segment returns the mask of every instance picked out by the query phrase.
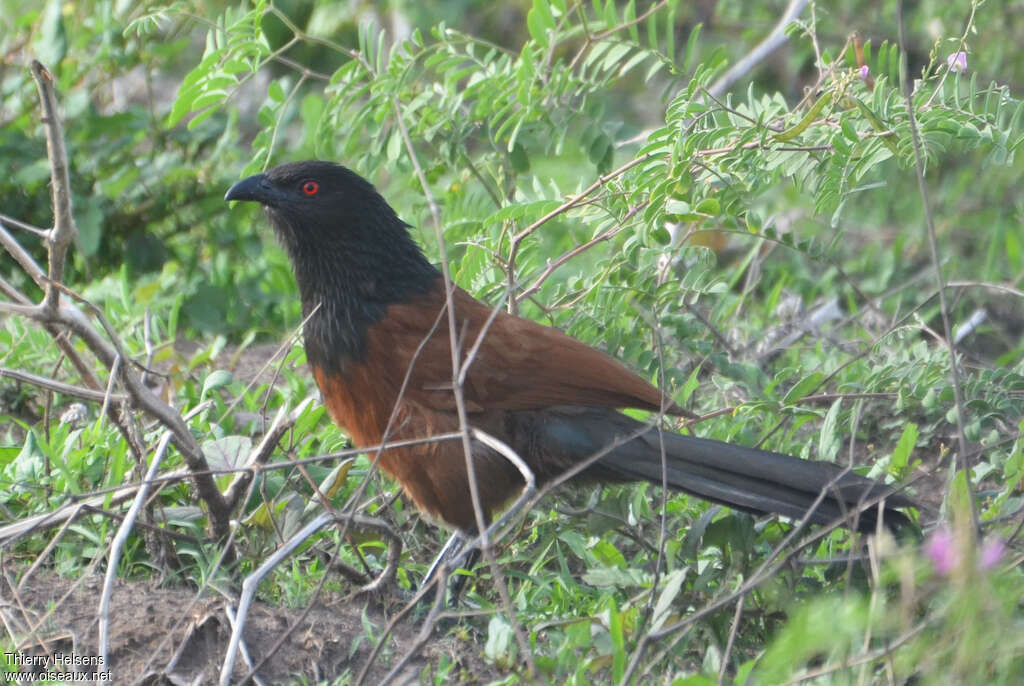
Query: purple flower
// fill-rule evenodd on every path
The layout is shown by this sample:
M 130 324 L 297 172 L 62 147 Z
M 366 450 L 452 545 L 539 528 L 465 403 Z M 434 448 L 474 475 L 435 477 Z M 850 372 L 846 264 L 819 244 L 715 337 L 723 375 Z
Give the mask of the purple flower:
M 952 73 L 964 73 L 967 69 L 967 54 L 963 51 L 959 51 L 951 54 L 947 57 L 947 66 Z
M 862 65 L 859 69 L 859 78 L 861 81 L 865 81 L 869 78 L 870 72 L 868 65 Z
M 994 538 L 986 541 L 982 547 L 979 562 L 981 569 L 988 570 L 996 566 L 1000 561 L 1005 550 L 1005 543 L 999 538 Z
M 946 528 L 940 528 L 933 531 L 925 546 L 925 553 L 930 558 L 937 573 L 941 575 L 948 575 L 956 566 L 958 562 L 958 553 L 955 540 L 951 531 Z

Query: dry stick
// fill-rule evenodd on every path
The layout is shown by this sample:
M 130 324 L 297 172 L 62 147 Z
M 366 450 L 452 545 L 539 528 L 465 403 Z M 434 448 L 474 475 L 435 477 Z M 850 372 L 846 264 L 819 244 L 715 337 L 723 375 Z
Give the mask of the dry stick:
M 412 373 L 423 349 L 435 332 L 448 307 L 442 307 L 431 328 L 420 342 L 411 359 L 387 424 L 383 433 L 380 445 L 364 447 L 323 456 L 280 462 L 265 469 L 283 468 L 362 454 L 374 454 L 367 477 L 360 483 L 342 511 L 356 508 L 383 453 L 387 449 L 455 439 L 459 437 L 458 433 L 444 434 L 418 439 L 389 443 L 388 438 L 397 419 L 401 402 L 410 381 Z M 355 683 L 361 683 L 380 649 L 398 620 L 414 607 L 420 596 L 419 595 L 406 605 L 406 607 L 387 627 L 364 665 Z M 310 604 L 300 618 L 288 628 L 284 636 L 287 637 L 309 612 Z M 351 514 L 343 521 L 339 539 L 344 539 L 350 523 Z M 323 585 L 323 578 L 315 591 L 313 598 L 317 597 Z
M 26 620 L 27 628 L 24 633 L 31 636 L 36 642 L 46 650 L 46 654 L 52 654 L 52 650 L 46 649 L 46 643 L 38 631 L 42 627 L 47 627 L 51 624 L 50 620 L 55 611 L 92 575 L 104 555 L 96 555 L 89 563 L 82 573 L 59 598 L 51 602 L 46 612 L 40 617 L 29 617 L 28 609 L 24 607 L 20 595 L 14 594 L 21 616 Z M 13 587 L 9 580 L 8 585 Z M 23 641 L 20 645 L 24 645 Z
M 18 263 L 29 277 L 42 289 L 46 289 L 47 281 L 46 275 L 33 258 L 7 230 L 0 221 L 0 243 Z M 24 299 L 19 304 L 30 305 L 28 297 L 20 296 Z
M 674 401 L 665 392 L 666 387 L 664 350 L 660 327 L 654 318 L 650 323 L 652 329 L 655 347 L 658 358 L 658 386 L 661 393 L 660 405 L 656 419 L 657 425 L 661 471 L 661 484 L 658 543 L 653 577 L 651 587 L 639 626 L 644 627 L 653 615 L 664 559 L 665 546 L 667 542 L 667 503 L 669 491 L 667 477 L 667 457 L 664 441 L 664 424 L 665 412 Z M 631 303 L 636 307 L 636 303 Z
M 133 528 L 134 522 L 150 490 L 151 480 L 155 478 L 165 455 L 172 435 L 170 431 L 165 431 L 158 441 L 152 462 L 129 510 L 111 544 L 103 589 L 99 606 L 99 642 L 98 651 L 102 664 L 110 664 L 109 653 L 109 632 L 110 628 L 109 615 L 112 593 L 123 548 Z
M 284 339 L 267 360 L 253 376 L 241 393 L 227 406 L 216 422 L 220 423 L 229 416 L 242 401 L 247 393 L 256 385 L 263 374 L 292 344 L 297 339 L 305 325 L 320 308 L 319 302 L 312 310 Z M 271 388 L 275 386 L 282 368 L 279 366 L 270 384 Z M 266 400 L 263 408 L 269 400 L 269 388 Z
M 242 497 L 243 493 L 247 493 L 257 470 L 263 466 L 270 457 L 279 442 L 286 432 L 293 426 L 312 400 L 308 398 L 289 413 L 285 413 L 285 406 L 281 407 L 263 436 L 260 442 L 251 452 L 245 463 L 246 468 L 237 474 L 234 480 L 225 491 L 225 499 L 231 509 L 235 509 Z
M 115 403 L 122 403 L 127 399 L 127 395 L 116 393 L 108 393 L 63 383 L 50 378 L 23 371 L 4 367 L 0 367 L 0 378 L 7 377 L 21 382 L 30 384 L 50 391 L 84 400 L 103 403 L 108 399 Z
M 35 235 L 40 238 L 45 239 L 48 237 L 48 230 L 42 229 L 13 217 L 0 213 L 0 223 L 5 222 Z
M 734 614 L 726 644 L 725 649 L 722 654 L 718 677 L 718 686 L 722 686 L 725 682 L 725 678 L 728 665 L 728 659 L 734 644 L 735 638 L 738 632 L 738 628 L 741 618 L 746 596 L 740 596 L 737 600 Z
M 423 647 L 429 639 L 433 628 L 440 617 L 440 609 L 444 602 L 448 579 L 448 568 L 444 564 L 433 577 L 433 579 L 425 583 L 410 602 L 393 618 L 386 628 L 385 635 L 389 634 L 401 619 L 433 588 L 435 592 L 435 597 L 427 616 L 423 621 L 421 630 L 397 664 L 381 679 L 380 684 L 388 684 L 398 676 L 399 672 Z M 357 686 L 363 683 L 368 674 L 370 668 L 383 644 L 382 639 L 374 647 L 356 679 Z
M 121 367 L 121 380 L 133 404 L 145 410 L 173 432 L 172 442 L 182 455 L 193 474 L 198 493 L 208 507 L 213 534 L 218 537 L 228 534 L 230 513 L 214 480 L 205 457 L 196 440 L 178 412 L 165 403 L 140 381 L 128 366 Z M 83 339 L 86 343 L 107 367 L 112 369 L 119 354 L 119 341 L 113 346 L 88 324 L 82 312 L 69 303 L 62 303 L 56 311 L 57 321 Z
M 80 512 L 87 507 L 84 503 L 76 504 L 70 515 L 64 522 L 59 531 L 53 537 L 42 551 L 38 553 L 28 569 L 24 573 L 17 587 L 17 591 L 21 591 L 26 583 L 45 562 L 51 553 L 56 547 L 59 542 L 69 530 Z
M 776 25 L 768 35 L 705 90 L 713 98 L 719 97 L 726 93 L 734 84 L 743 78 L 766 59 L 769 55 L 788 40 L 786 29 L 797 17 L 803 10 L 810 0 L 791 0 Z M 654 131 L 646 130 L 635 136 L 620 143 L 619 145 L 628 145 L 646 142 Z M 680 91 L 672 97 L 677 97 Z
M 930 625 L 934 622 L 932 618 L 923 621 L 900 637 L 887 642 L 885 646 L 857 657 L 827 664 L 812 671 L 806 673 L 787 682 L 781 686 L 794 686 L 829 674 L 845 668 L 867 663 L 889 656 L 901 647 L 915 638 Z
M 1024 299 L 1024 291 L 1005 284 L 999 284 L 983 282 L 967 281 L 949 281 L 946 285 L 951 288 L 972 288 L 979 287 L 1002 292 L 1019 297 Z
M 254 664 L 251 654 L 246 643 L 242 639 L 239 646 L 239 651 L 249 670 L 249 678 L 259 686 L 268 686 L 262 677 L 254 672 L 258 669 Z M 224 609 L 229 621 L 229 625 L 234 626 L 237 621 L 236 616 L 230 606 L 226 605 Z
M 0 527 L 0 549 L 8 547 L 25 535 L 58 526 L 74 521 L 83 507 L 101 509 L 108 504 L 114 505 L 126 501 L 134 495 L 140 484 L 124 484 L 98 491 L 84 501 L 69 503 L 52 512 L 21 519 L 11 524 Z M 164 483 L 187 479 L 191 473 L 183 469 L 161 477 L 157 481 Z
M 881 340 L 903 326 L 905 322 L 915 317 L 917 312 L 925 307 L 938 292 L 930 295 L 891 326 L 884 332 L 878 336 L 860 352 L 854 355 L 827 375 L 815 386 L 808 391 L 812 393 L 825 386 L 844 369 L 858 360 L 870 354 L 877 342 Z M 784 425 L 790 421 L 792 417 L 785 417 L 777 422 L 757 443 L 756 448 L 761 445 Z M 872 397 L 873 394 L 866 393 L 847 396 L 848 397 Z M 827 397 L 828 394 L 807 396 L 817 398 Z M 707 416 L 717 416 L 717 412 Z
M 640 15 L 597 34 L 590 34 L 586 19 L 585 12 L 581 9 L 583 2 L 576 4 L 580 20 L 580 24 L 585 33 L 584 43 L 580 47 L 577 53 L 569 64 L 568 70 L 573 71 L 580 59 L 585 55 L 588 48 L 595 42 L 609 37 L 622 30 L 641 23 L 668 4 L 667 0 L 661 0 L 650 7 Z M 549 51 L 554 51 L 557 45 L 553 43 Z
M 123 502 L 133 496 L 140 484 L 136 483 L 128 483 L 92 491 L 92 495 L 82 503 L 73 502 L 63 506 L 52 512 L 21 519 L 14 523 L 0 527 L 0 549 L 7 547 L 24 535 L 37 531 L 42 527 L 51 528 L 58 526 L 74 517 L 80 503 L 89 508 L 102 509 L 109 495 L 113 494 L 113 503 Z M 368 452 L 402 448 L 436 442 L 454 440 L 460 438 L 457 432 L 435 434 L 430 437 L 405 440 L 363 448 L 358 448 L 306 458 L 276 462 L 263 467 L 264 471 L 287 469 L 300 464 L 311 464 L 351 457 Z M 185 467 L 152 480 L 152 483 L 165 484 L 194 478 L 194 473 Z M 238 471 L 233 469 L 208 470 L 207 475 L 219 475 Z M 205 402 L 199 409 L 205 409 Z
M 104 510 L 104 506 L 120 503 L 132 497 L 142 482 L 134 482 L 93 490 L 89 496 L 71 495 L 66 496 L 71 502 L 51 512 L 22 519 L 0 528 L 0 549 L 7 547 L 25 535 L 38 531 L 43 528 L 51 528 L 63 522 L 72 521 L 77 517 L 80 511 L 79 505 L 88 510 L 94 510 L 108 516 L 116 516 Z M 186 468 L 181 468 L 163 476 L 152 479 L 150 483 L 166 484 L 190 478 L 193 474 Z M 204 401 L 190 411 L 184 418 L 188 420 L 208 408 L 212 401 Z M 78 498 L 89 497 L 80 504 Z
M 446 562 L 435 576 L 437 580 L 437 593 L 433 604 L 414 643 L 405 653 L 402 658 L 383 679 L 381 683 L 387 683 L 399 675 L 402 670 L 428 641 L 439 618 L 447 586 L 447 581 L 452 571 L 459 566 L 469 551 L 475 547 L 479 547 L 492 538 L 497 531 L 503 527 L 506 522 L 519 513 L 536 491 L 536 482 L 533 472 L 523 459 L 509 446 L 499 439 L 477 428 L 471 428 L 472 437 L 497 452 L 514 465 L 520 473 L 525 483 L 522 494 L 487 530 L 482 532 L 474 539 L 465 543 L 460 553 Z
M 382 633 L 381 637 L 372 648 L 354 682 L 358 686 L 364 682 L 372 665 L 383 646 L 386 639 L 402 619 L 408 615 L 426 595 L 431 589 L 435 589 L 435 601 L 427 618 L 428 620 L 435 616 L 436 609 L 443 602 L 447 586 L 448 574 L 447 565 L 442 565 L 432 579 L 426 579 L 415 594 L 395 616 L 390 620 Z M 406 653 L 412 656 L 423 646 L 415 642 Z
M 54 225 L 48 236 L 48 283 L 42 307 L 48 314 L 56 311 L 59 301 L 59 294 L 53 286 L 62 283 L 67 252 L 77 233 L 71 206 L 71 193 L 66 150 L 56 100 L 53 77 L 39 61 L 33 59 L 30 70 L 38 87 L 46 133 L 47 149 L 51 169 L 52 203 L 54 210 Z
M 925 218 L 925 228 L 933 267 L 935 271 L 945 343 L 949 355 L 957 421 L 959 450 L 959 468 L 963 475 L 969 502 L 972 521 L 972 539 L 980 530 L 980 519 L 971 483 L 971 468 L 965 431 L 966 421 L 958 360 L 954 347 L 949 314 L 945 296 L 945 283 L 939 253 L 937 237 L 924 174 L 920 137 L 913 101 L 913 84 L 908 71 L 903 3 L 899 0 L 897 5 L 898 30 L 900 54 L 900 71 L 914 157 L 917 182 Z
M 472 454 L 469 431 L 469 426 L 462 387 L 459 383 L 460 371 L 460 352 L 457 319 L 453 298 L 454 287 L 450 272 L 441 222 L 440 212 L 420 163 L 404 120 L 397 98 L 392 97 L 392 104 L 396 122 L 431 212 L 439 248 L 444 282 L 451 356 L 453 390 L 470 490 L 478 531 L 486 537 L 486 515 L 482 507 Z M 516 617 L 504 576 L 496 562 L 488 541 L 484 537 L 481 550 L 488 565 L 522 653 L 527 664 L 529 674 L 534 675 L 536 671 L 532 654 L 526 634 Z
M 363 453 L 376 453 L 371 465 L 371 474 L 384 451 L 389 448 L 458 438 L 458 434 L 449 434 L 388 444 L 387 440 L 397 418 L 399 408 L 417 361 L 424 347 L 436 330 L 440 320 L 447 308 L 442 308 L 429 331 L 420 342 L 412 357 L 394 406 L 383 434 L 381 446 L 370 446 L 323 457 L 310 458 L 279 463 L 269 468 L 281 468 L 287 466 L 299 466 L 316 461 Z M 384 571 L 373 581 L 363 586 L 360 592 L 374 591 L 393 579 L 401 552 L 400 540 L 386 526 L 389 543 L 389 557 Z M 249 583 L 258 574 L 265 574 L 289 554 L 298 545 L 328 522 L 324 521 L 317 526 L 309 525 L 286 542 L 285 546 L 264 563 L 257 572 L 247 578 L 244 583 Z M 312 599 L 298 619 L 290 625 L 263 659 L 250 669 L 250 675 L 272 656 L 305 618 L 312 607 Z M 335 522 L 341 521 L 340 538 L 342 541 L 355 517 L 366 525 L 367 519 L 351 514 L 331 513 Z M 233 628 L 232 644 L 240 648 L 246 612 L 240 603 L 239 619 L 241 624 Z M 349 500 L 343 511 L 356 507 L 369 482 L 369 473 Z M 385 632 L 363 669 L 364 675 L 393 625 Z M 229 489 L 228 499 L 233 502 L 244 490 L 240 487 L 234 490 Z M 313 599 L 317 598 L 324 585 L 326 576 L 321 579 L 314 592 Z M 222 673 L 233 668 L 226 660 L 222 667 Z M 296 419 L 301 412 L 301 406 L 292 412 Z M 406 607 L 411 610 L 415 600 Z M 375 525 L 378 520 L 371 520 Z M 243 584 L 243 594 L 246 588 Z

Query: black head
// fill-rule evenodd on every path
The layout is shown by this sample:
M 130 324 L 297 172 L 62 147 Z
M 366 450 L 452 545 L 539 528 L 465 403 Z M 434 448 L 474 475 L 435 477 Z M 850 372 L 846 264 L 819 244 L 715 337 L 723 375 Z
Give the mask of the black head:
M 276 166 L 265 173 L 249 177 L 237 183 L 228 190 L 224 200 L 255 201 L 264 205 L 281 238 L 290 247 L 301 247 L 303 243 L 315 243 L 321 248 L 324 242 L 373 240 L 382 241 L 407 239 L 406 227 L 397 217 L 392 209 L 369 182 L 343 166 L 324 161 L 305 161 Z
M 358 360 L 364 352 L 366 328 L 383 316 L 388 304 L 405 301 L 434 287 L 438 274 L 409 235 L 407 226 L 368 181 L 343 166 L 321 160 L 284 164 L 238 182 L 228 190 L 224 200 L 253 201 L 263 205 L 293 264 L 301 294 L 304 316 L 317 311 L 307 324 L 305 336 L 309 362 L 326 366 L 345 357 Z

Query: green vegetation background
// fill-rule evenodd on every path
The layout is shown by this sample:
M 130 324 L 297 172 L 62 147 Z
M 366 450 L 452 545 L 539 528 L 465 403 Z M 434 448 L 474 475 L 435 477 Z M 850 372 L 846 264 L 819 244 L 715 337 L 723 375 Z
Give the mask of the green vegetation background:
M 435 260 L 440 257 L 428 192 L 438 207 L 448 259 L 459 284 L 495 304 L 510 292 L 519 311 L 611 352 L 700 412 L 727 410 L 698 426 L 700 434 L 814 458 L 855 461 L 876 477 L 902 482 L 948 521 L 965 515 L 953 456 L 961 431 L 972 449 L 970 481 L 988 537 L 1008 546 L 997 571 L 978 571 L 964 542 L 960 577 L 943 577 L 914 549 L 882 555 L 873 591 L 826 565 L 791 565 L 747 594 L 743 614 L 729 606 L 648 647 L 644 636 L 741 587 L 784 538 L 787 528 L 674 495 L 667 503 L 663 567 L 656 577 L 661 498 L 653 488 L 627 487 L 563 496 L 590 517 L 565 517 L 553 497 L 526 518 L 525 533 L 501 554 L 513 578 L 513 602 L 546 679 L 573 684 L 620 679 L 644 642 L 643 668 L 672 683 L 716 683 L 722 675 L 780 684 L 808 669 L 835 666 L 822 683 L 881 682 L 918 670 L 927 683 L 1015 683 L 1022 677 L 1019 548 L 1022 407 L 1024 403 L 1024 198 L 1021 163 L 1024 15 L 1018 2 L 916 2 L 906 7 L 907 57 L 925 156 L 926 181 L 952 324 L 959 328 L 982 310 L 986 319 L 960 342 L 964 423 L 958 423 L 950 367 L 900 75 L 895 2 L 854 2 L 804 8 L 786 43 L 721 95 L 705 91 L 770 32 L 786 3 L 417 2 L 135 3 L 0 0 L 0 193 L 2 214 L 45 228 L 51 221 L 48 163 L 28 59 L 38 58 L 54 72 L 65 116 L 78 234 L 66 282 L 100 307 L 134 354 L 171 370 L 162 390 L 182 409 L 214 401 L 190 426 L 214 455 L 260 437 L 256 415 L 315 396 L 298 345 L 287 352 L 280 381 L 251 386 L 232 364 L 262 343 L 283 341 L 300 323 L 298 299 L 286 259 L 255 208 L 228 208 L 221 198 L 233 180 L 279 162 L 315 157 L 340 161 L 374 181 Z M 0 517 L 11 521 L 58 506 L 67 493 L 87 492 L 132 479 L 127 450 L 93 407 L 83 427 L 58 421 L 70 400 L 0 377 Z M 15 316 L 0 315 L 0 365 L 73 380 L 44 330 Z M 400 501 L 377 510 L 418 542 L 404 560 L 400 581 L 414 587 L 441 535 L 420 524 Z M 344 448 L 346 440 L 313 402 L 304 413 L 287 453 L 299 458 Z M 485 658 L 516 678 L 524 667 L 507 617 L 500 612 L 468 629 L 486 637 Z M 105 546 L 111 523 L 98 519 L 52 552 L 56 569 L 70 575 Z M 309 490 L 289 475 L 273 474 L 244 514 L 273 510 L 306 516 L 286 503 Z M 827 559 L 855 550 L 846 534 L 833 533 L 803 553 Z M 256 519 L 244 540 L 255 562 L 277 540 Z M 199 580 L 219 549 L 213 542 L 191 553 L 183 577 Z M 36 300 L 42 293 L 4 256 L 0 276 Z M 139 545 L 123 574 L 147 576 L 153 563 Z M 481 569 L 472 598 L 487 607 L 499 604 Z M 533 225 L 598 180 L 586 203 Z M 187 488 L 165 490 L 166 506 L 194 506 Z M 21 555 L 38 554 L 49 539 L 45 534 L 17 543 Z M 203 535 L 201 511 L 169 525 Z M 45 263 L 42 240 L 20 232 L 21 243 Z M 951 73 L 946 56 L 966 51 L 967 72 Z M 278 579 L 265 595 L 280 599 L 293 579 Z M 809 312 L 839 313 L 808 329 Z M 866 50 L 859 60 L 850 37 L 857 32 Z M 324 572 L 310 561 L 303 584 Z M 330 479 L 330 462 L 313 474 Z

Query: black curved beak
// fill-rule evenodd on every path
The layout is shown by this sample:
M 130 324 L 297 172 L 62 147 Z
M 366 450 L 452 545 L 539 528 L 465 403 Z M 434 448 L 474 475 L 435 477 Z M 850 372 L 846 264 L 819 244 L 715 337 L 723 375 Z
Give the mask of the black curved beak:
M 268 180 L 265 174 L 258 174 L 242 180 L 233 185 L 224 196 L 225 201 L 252 201 L 259 202 L 265 205 L 274 205 L 281 192 Z

